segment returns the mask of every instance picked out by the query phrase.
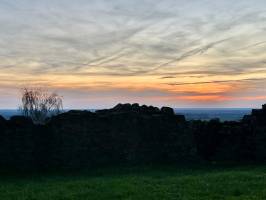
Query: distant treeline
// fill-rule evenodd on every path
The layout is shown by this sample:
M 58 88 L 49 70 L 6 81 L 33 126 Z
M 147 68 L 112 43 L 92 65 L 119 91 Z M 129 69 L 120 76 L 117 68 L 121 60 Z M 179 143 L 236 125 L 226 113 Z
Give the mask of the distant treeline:
M 83 111 L 70 111 L 51 118 L 46 125 L 36 125 L 32 123 L 31 119 L 20 116 L 14 116 L 7 120 L 0 116 L 0 168 L 4 169 L 25 170 L 68 169 L 81 169 L 99 166 L 125 164 L 166 163 L 198 162 L 203 161 L 236 162 L 266 162 L 266 105 L 261 109 L 252 111 L 251 115 L 245 116 L 241 122 L 222 122 L 218 120 L 204 121 L 186 121 L 184 115 L 175 115 L 173 109 L 166 107 L 160 109 L 155 107 L 135 104 L 119 104 L 113 108 L 105 110 L 99 110 L 95 112 Z

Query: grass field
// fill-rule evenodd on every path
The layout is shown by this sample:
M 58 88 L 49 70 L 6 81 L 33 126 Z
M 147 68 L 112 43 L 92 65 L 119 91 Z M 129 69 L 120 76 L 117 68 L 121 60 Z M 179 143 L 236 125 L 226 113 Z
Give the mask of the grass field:
M 117 168 L 113 168 L 93 170 L 89 172 L 69 173 L 38 175 L 21 175 L 11 176 L 6 174 L 1 176 L 0 185 L 0 200 L 42 200 L 46 199 L 53 200 L 81 200 L 85 199 L 92 200 L 100 200 L 104 199 L 109 200 L 115 199 L 134 200 L 141 199 L 145 200 L 156 199 L 161 200 L 165 199 L 200 200 L 217 200 L 221 199 L 232 200 L 262 200 L 266 199 L 266 166 L 226 167 L 200 167 L 196 168 L 188 167 L 175 167 L 171 166 L 151 167 L 147 167 Z

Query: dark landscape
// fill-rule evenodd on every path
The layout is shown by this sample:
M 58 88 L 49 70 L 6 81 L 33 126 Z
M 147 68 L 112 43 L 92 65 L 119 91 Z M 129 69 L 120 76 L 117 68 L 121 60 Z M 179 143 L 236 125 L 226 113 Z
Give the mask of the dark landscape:
M 119 104 L 112 109 L 98 110 L 96 112 L 73 110 L 52 117 L 46 125 L 35 125 L 30 118 L 22 116 L 12 116 L 9 121 L 1 117 L 0 126 L 1 130 L 0 141 L 0 166 L 4 169 L 27 170 L 66 169 L 82 169 L 90 167 L 125 164 L 173 163 L 206 161 L 237 162 L 266 162 L 265 129 L 266 123 L 266 108 L 265 104 L 261 109 L 253 109 L 251 115 L 245 115 L 241 121 L 228 121 L 222 122 L 217 119 L 207 121 L 193 120 L 187 121 L 183 115 L 176 115 L 173 109 L 168 107 L 157 108 L 157 107 L 134 104 Z
M 111 109 L 99 110 L 95 112 L 74 110 L 52 117 L 46 125 L 35 125 L 30 118 L 22 116 L 13 116 L 8 120 L 0 117 L 0 164 L 3 175 L 1 182 L 5 183 L 0 189 L 2 199 L 9 199 L 20 195 L 22 189 L 24 196 L 19 199 L 47 199 L 45 194 L 50 195 L 51 199 L 79 199 L 83 193 L 76 190 L 84 190 L 84 195 L 89 195 L 93 199 L 117 199 L 129 197 L 139 200 L 140 196 L 153 200 L 157 194 L 163 198 L 172 198 L 176 194 L 192 199 L 201 193 L 198 199 L 211 198 L 224 198 L 228 195 L 233 195 L 245 198 L 252 194 L 242 189 L 254 183 L 258 186 L 254 189 L 256 200 L 266 196 L 264 182 L 265 178 L 263 165 L 266 160 L 266 105 L 259 109 L 253 109 L 251 115 L 245 115 L 241 121 L 228 121 L 222 122 L 217 119 L 208 121 L 192 120 L 187 121 L 183 115 L 176 115 L 172 109 L 168 107 L 159 108 L 135 104 L 119 104 Z M 231 184 L 238 184 L 231 188 L 226 188 L 231 178 Z M 142 189 L 131 184 L 144 184 Z M 171 189 L 172 180 L 176 184 L 175 189 Z M 147 195 L 144 190 L 155 190 Z M 242 182 L 242 178 L 251 179 L 247 182 Z M 214 186 L 217 180 L 220 180 L 219 185 Z M 45 187 L 53 187 L 54 192 Z M 205 183 L 209 189 L 215 191 L 207 191 Z M 27 184 L 27 191 L 23 184 Z M 13 185 L 13 180 L 18 186 Z M 108 193 L 107 188 L 112 188 Z M 7 192 L 12 188 L 13 192 Z M 105 190 L 102 194 L 99 190 Z M 227 191 L 223 195 L 222 191 Z M 41 190 L 45 190 L 44 194 Z

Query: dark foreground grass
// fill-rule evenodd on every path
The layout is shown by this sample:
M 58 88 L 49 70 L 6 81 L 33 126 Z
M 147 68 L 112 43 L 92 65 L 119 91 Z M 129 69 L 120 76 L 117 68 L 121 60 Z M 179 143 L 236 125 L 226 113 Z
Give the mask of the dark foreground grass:
M 93 170 L 89 172 L 80 172 L 75 174 L 63 173 L 59 174 L 33 175 L 29 175 L 11 176 L 6 174 L 1 176 L 0 185 L 0 200 L 47 200 L 45 199 L 53 200 L 81 200 L 85 199 L 92 200 L 100 200 L 105 199 L 110 200 L 114 199 L 137 200 L 145 200 L 156 199 L 161 200 L 165 199 L 200 200 L 217 200 L 221 199 L 232 200 L 262 200 L 266 199 L 266 166 L 226 167 L 185 167 L 149 167 L 145 167 L 119 168 Z

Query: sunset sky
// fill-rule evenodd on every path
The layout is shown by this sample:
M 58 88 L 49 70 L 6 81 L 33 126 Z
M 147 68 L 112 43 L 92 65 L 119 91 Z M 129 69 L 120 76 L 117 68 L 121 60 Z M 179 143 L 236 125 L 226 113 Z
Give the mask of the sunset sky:
M 165 105 L 175 107 L 259 107 L 266 102 L 266 0 L 260 0 L 157 0 L 0 0 L 0 108 L 17 108 L 20 102 L 20 88 L 27 86 L 33 86 L 44 87 L 57 92 L 64 97 L 64 107 L 69 108 L 103 108 L 110 107 L 120 102 L 138 103 L 159 106 Z

